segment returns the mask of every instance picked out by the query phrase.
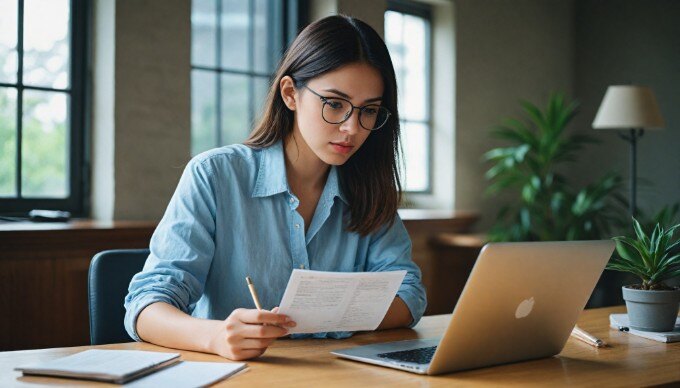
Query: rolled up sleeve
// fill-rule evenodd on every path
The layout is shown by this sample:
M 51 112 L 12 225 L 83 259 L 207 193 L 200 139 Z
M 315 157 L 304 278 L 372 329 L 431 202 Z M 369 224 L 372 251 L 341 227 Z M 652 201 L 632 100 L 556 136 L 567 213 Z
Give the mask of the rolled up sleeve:
M 155 302 L 164 302 L 172 305 L 184 312 L 190 314 L 203 293 L 206 279 L 215 251 L 214 236 L 215 232 L 216 194 L 213 173 L 208 160 L 202 161 L 194 157 L 185 169 L 163 217 L 152 236 L 150 244 L 150 254 L 142 271 L 132 278 L 124 303 L 126 311 L 124 324 L 127 332 L 135 341 L 141 341 L 136 329 L 137 318 L 144 308 Z
M 413 320 L 407 327 L 412 327 L 416 325 L 423 315 L 427 305 L 425 288 L 422 283 L 421 272 L 418 266 L 413 262 L 411 254 L 412 244 L 409 236 L 398 214 L 392 226 L 386 225 L 372 236 L 367 259 L 367 270 L 372 272 L 404 270 L 408 271 L 397 293 L 398 297 L 404 301 L 411 313 Z

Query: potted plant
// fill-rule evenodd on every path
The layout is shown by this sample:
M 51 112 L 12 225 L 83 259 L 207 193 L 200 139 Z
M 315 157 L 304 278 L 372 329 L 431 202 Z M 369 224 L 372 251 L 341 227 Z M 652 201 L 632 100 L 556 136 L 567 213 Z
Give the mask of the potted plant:
M 651 236 L 647 236 L 637 220 L 633 219 L 636 238 L 621 236 L 612 238 L 616 241 L 616 253 L 607 265 L 607 269 L 632 273 L 641 279 L 642 283 L 622 287 L 623 297 L 626 303 L 631 328 L 639 330 L 661 332 L 673 330 L 680 304 L 680 287 L 670 287 L 664 282 L 680 275 L 680 239 L 673 240 L 674 231 L 680 227 L 680 223 L 665 230 L 660 222 L 654 226 Z
M 578 154 L 588 143 L 597 143 L 596 139 L 580 133 L 572 133 L 567 127 L 577 112 L 577 102 L 568 100 L 562 94 L 552 94 L 544 110 L 526 101 L 521 102 L 525 117 L 519 119 L 509 118 L 494 128 L 493 136 L 512 143 L 508 146 L 492 149 L 484 154 L 485 161 L 493 163 L 485 177 L 491 182 L 486 193 L 493 195 L 508 191 L 511 200 L 502 207 L 488 237 L 489 241 L 532 241 L 583 240 L 607 238 L 615 234 L 614 230 L 625 228 L 628 223 L 621 215 L 626 213 L 627 201 L 622 193 L 623 180 L 617 173 L 609 173 L 584 187 L 578 188 L 561 171 L 566 171 L 566 164 L 578 160 Z

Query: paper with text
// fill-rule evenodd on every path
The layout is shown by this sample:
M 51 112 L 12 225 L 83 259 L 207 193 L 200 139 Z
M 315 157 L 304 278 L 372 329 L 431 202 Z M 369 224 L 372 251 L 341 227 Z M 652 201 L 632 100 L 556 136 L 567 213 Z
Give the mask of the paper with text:
M 406 274 L 405 270 L 384 272 L 360 272 L 352 273 L 300 270 L 294 269 L 279 307 L 279 313 L 289 315 L 298 325 L 289 329 L 289 333 L 312 333 L 323 332 L 375 330 L 384 318 Z

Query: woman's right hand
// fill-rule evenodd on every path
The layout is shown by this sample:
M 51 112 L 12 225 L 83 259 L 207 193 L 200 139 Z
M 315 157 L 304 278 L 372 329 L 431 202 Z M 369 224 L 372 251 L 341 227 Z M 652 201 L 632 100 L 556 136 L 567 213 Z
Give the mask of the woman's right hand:
M 211 352 L 236 361 L 250 359 L 262 355 L 271 344 L 278 338 L 288 334 L 288 327 L 294 327 L 295 323 L 286 316 L 277 313 L 278 307 L 271 311 L 252 309 L 236 309 L 223 321 L 218 322 L 210 341 L 209 348 Z

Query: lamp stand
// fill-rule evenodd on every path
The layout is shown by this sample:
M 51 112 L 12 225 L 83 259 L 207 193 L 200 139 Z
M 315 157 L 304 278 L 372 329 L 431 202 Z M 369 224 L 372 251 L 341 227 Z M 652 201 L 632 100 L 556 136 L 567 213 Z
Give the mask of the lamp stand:
M 637 184 L 636 171 L 636 155 L 637 139 L 642 137 L 644 134 L 644 129 L 630 129 L 629 135 L 625 135 L 618 133 L 620 137 L 630 143 L 631 156 L 630 163 L 630 197 L 629 210 L 632 217 L 636 217 L 636 211 L 637 207 L 636 202 L 636 188 Z

